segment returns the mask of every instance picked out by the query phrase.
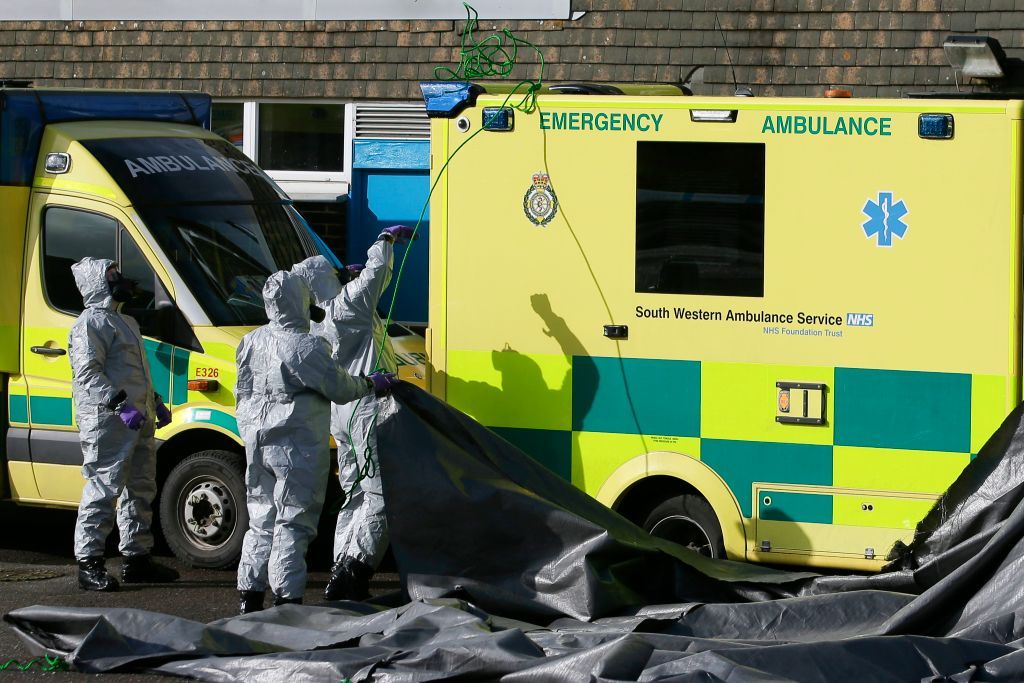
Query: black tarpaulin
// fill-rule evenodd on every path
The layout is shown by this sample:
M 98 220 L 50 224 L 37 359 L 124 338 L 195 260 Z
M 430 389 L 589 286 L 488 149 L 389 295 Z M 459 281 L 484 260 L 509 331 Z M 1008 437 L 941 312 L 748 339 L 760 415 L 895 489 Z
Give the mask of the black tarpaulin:
M 1024 525 L 1021 409 L 1015 410 L 916 531 L 914 543 L 896 548 L 887 572 L 872 576 L 824 576 L 708 559 L 648 535 L 559 478 L 471 419 L 411 386 L 401 386 L 381 417 L 379 442 L 392 545 L 409 603 L 392 609 L 357 603 L 283 607 L 206 624 L 139 610 L 28 607 L 4 617 L 37 652 L 66 656 L 82 671 L 149 670 L 216 681 L 416 681 L 439 680 L 580 681 L 1024 681 L 1024 658 L 1019 641 L 1024 635 Z

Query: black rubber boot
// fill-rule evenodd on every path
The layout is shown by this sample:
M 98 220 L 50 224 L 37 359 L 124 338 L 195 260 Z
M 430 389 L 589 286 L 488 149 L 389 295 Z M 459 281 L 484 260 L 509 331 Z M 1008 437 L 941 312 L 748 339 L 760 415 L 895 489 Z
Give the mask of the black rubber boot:
M 121 577 L 124 583 L 169 583 L 179 579 L 179 573 L 172 568 L 153 562 L 151 555 L 124 556 Z
M 239 608 L 240 614 L 247 614 L 264 610 L 265 591 L 239 591 Z
M 352 557 L 344 557 L 333 565 L 332 573 L 324 592 L 325 600 L 348 600 L 361 601 L 370 597 L 369 590 L 369 581 L 374 572 L 370 566 Z
M 276 607 L 277 606 L 288 604 L 302 604 L 302 598 L 285 598 L 274 595 L 273 605 Z
M 101 556 L 78 560 L 79 571 L 78 576 L 79 587 L 84 590 L 106 592 L 117 591 L 120 583 L 105 571 L 105 559 Z

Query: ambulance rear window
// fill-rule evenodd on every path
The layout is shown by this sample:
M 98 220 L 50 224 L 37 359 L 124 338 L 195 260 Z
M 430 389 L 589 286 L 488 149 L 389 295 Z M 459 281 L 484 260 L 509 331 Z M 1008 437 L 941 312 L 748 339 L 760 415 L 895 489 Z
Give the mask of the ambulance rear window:
M 635 292 L 760 297 L 764 294 L 764 221 L 765 151 L 762 143 L 658 142 L 640 141 L 637 146 L 636 263 Z

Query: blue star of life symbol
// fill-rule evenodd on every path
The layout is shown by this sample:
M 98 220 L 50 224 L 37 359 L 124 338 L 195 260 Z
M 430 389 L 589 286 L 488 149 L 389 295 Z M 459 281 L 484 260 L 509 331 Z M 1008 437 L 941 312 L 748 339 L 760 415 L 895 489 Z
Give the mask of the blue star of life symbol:
M 891 247 L 894 235 L 902 240 L 909 226 L 902 219 L 909 213 L 903 200 L 893 203 L 893 192 L 879 192 L 877 201 L 868 199 L 861 211 L 869 218 L 862 226 L 867 237 L 877 236 L 877 247 Z

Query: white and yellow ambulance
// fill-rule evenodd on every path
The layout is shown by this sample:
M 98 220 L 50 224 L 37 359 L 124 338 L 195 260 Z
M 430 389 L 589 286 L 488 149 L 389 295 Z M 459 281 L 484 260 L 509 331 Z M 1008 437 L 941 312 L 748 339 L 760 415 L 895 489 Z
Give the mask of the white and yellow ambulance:
M 3 383 L 6 436 L 0 473 L 0 495 L 20 504 L 77 507 L 82 487 L 81 454 L 72 406 L 67 341 L 69 328 L 83 306 L 69 266 L 86 255 L 116 260 L 126 276 L 139 282 L 140 297 L 124 309 L 140 322 L 155 387 L 172 409 L 174 422 L 158 432 L 159 515 L 165 538 L 177 557 L 195 566 L 220 567 L 237 560 L 247 519 L 243 483 L 244 455 L 234 416 L 235 349 L 242 335 L 265 321 L 261 285 L 268 274 L 317 253 L 330 254 L 274 183 L 233 145 L 205 129 L 209 127 L 210 97 L 196 93 L 84 91 L 0 88 L 0 278 L 0 371 Z
M 432 174 L 439 184 L 431 200 L 429 382 L 432 392 L 478 419 L 593 496 L 654 532 L 713 555 L 764 562 L 876 569 L 895 541 L 909 539 L 917 523 L 1021 398 L 1021 102 L 972 99 L 826 99 L 716 98 L 616 93 L 615 87 L 545 89 L 532 112 L 510 107 L 522 99 L 505 89 L 466 83 L 424 83 L 425 104 L 432 119 Z

